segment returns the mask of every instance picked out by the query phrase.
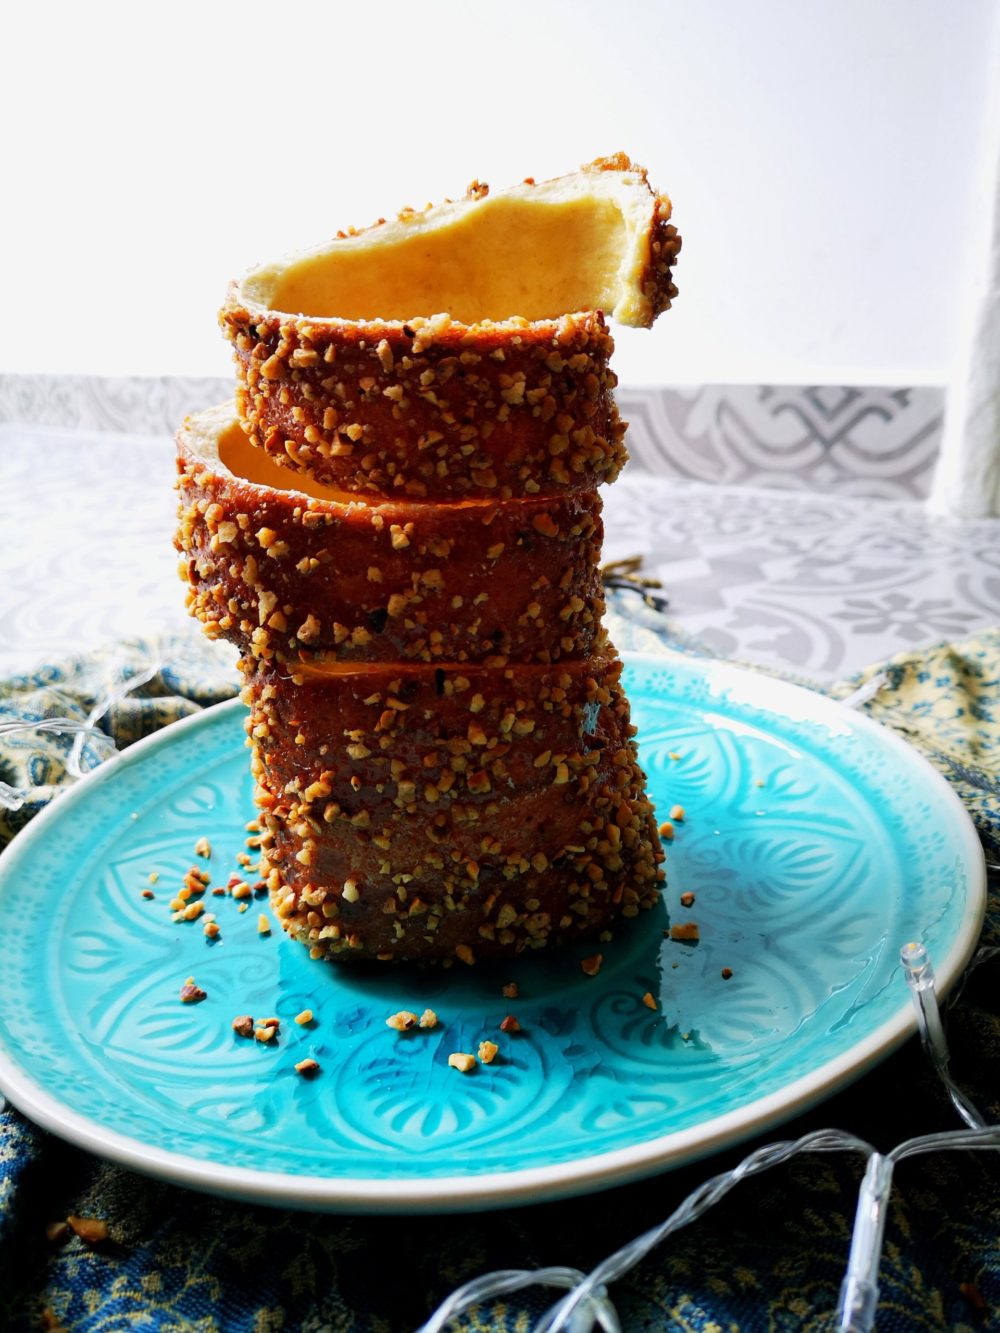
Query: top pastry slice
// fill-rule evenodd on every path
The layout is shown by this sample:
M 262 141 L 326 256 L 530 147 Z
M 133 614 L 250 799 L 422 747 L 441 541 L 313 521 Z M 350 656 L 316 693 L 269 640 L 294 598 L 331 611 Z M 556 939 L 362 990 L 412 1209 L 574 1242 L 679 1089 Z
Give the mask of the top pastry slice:
M 614 479 L 624 460 L 623 429 L 614 406 L 605 313 L 621 324 L 648 328 L 676 294 L 671 272 L 681 245 L 667 197 L 652 190 L 645 171 L 620 153 L 544 183 L 526 182 L 494 194 L 476 182 L 463 199 L 400 214 L 366 229 L 342 232 L 323 246 L 257 267 L 232 284 L 220 319 L 237 355 L 239 412 L 250 439 L 284 464 L 346 490 L 434 499 L 499 498 L 591 487 Z

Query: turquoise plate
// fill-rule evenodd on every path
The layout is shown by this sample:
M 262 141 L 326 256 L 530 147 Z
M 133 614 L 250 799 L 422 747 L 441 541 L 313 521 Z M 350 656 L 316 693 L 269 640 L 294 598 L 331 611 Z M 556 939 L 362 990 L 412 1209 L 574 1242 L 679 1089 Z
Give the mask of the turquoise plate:
M 672 657 L 628 658 L 627 685 L 660 818 L 677 802 L 687 811 L 667 852 L 668 887 L 662 908 L 639 916 L 606 945 L 599 976 L 581 973 L 586 946 L 474 968 L 335 967 L 315 962 L 279 930 L 258 934 L 261 901 L 242 914 L 233 898 L 205 896 L 222 929 L 217 942 L 207 941 L 202 922 L 174 923 L 168 906 L 203 834 L 210 839 L 213 885 L 235 872 L 253 810 L 240 704 L 234 700 L 172 726 L 107 763 L 37 819 L 0 858 L 0 1089 L 33 1120 L 85 1148 L 176 1183 L 248 1199 L 318 1209 L 421 1211 L 489 1207 L 597 1189 L 678 1164 L 764 1130 L 843 1086 L 897 1046 L 914 1028 L 897 950 L 912 938 L 928 945 L 943 988 L 953 982 L 974 947 L 985 902 L 983 859 L 973 828 L 947 784 L 910 747 L 868 720 L 818 695 L 731 667 Z M 236 1036 L 230 1021 L 242 1012 L 282 1020 L 278 1041 L 266 1045 Z M 385 1026 L 389 1013 L 426 1007 L 440 1015 L 436 1029 L 401 1035 Z M 495 1062 L 464 1075 L 447 1065 L 449 1053 L 475 1050 L 488 1037 L 501 1048 Z M 698 922 L 697 944 L 672 942 L 663 931 L 680 920 Z M 208 993 L 201 1004 L 180 1004 L 179 988 L 189 975 Z M 312 1055 L 322 1068 L 312 1080 L 297 1074 L 293 1064 Z M 508 1011 L 522 1023 L 521 1036 L 498 1031 Z M 293 1017 L 308 1007 L 315 1023 L 300 1028 Z M 500 994 L 508 980 L 520 987 L 516 1001 Z M 153 900 L 141 895 L 157 871 Z

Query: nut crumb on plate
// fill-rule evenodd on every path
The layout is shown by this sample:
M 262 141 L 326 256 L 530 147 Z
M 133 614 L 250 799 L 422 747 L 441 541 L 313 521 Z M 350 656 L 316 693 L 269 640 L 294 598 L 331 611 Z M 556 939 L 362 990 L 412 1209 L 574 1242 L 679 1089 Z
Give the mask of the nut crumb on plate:
M 648 1008 L 652 1010 L 657 1010 L 657 1003 L 651 992 L 647 992 L 642 997 L 643 1004 Z
M 670 928 L 670 937 L 672 941 L 691 943 L 697 942 L 700 937 L 699 927 L 696 922 L 691 921 L 673 924 Z
M 586 976 L 595 976 L 599 973 L 603 960 L 603 955 L 598 953 L 581 960 L 580 965 L 581 969 Z
M 518 986 L 516 982 L 511 982 L 502 986 L 502 995 L 506 998 L 518 998 L 519 994 Z
M 455 1052 L 451 1054 L 448 1059 L 448 1065 L 464 1073 L 470 1072 L 477 1064 L 476 1058 L 472 1055 L 468 1053 Z
M 521 1026 L 515 1015 L 507 1015 L 501 1022 L 499 1026 L 501 1031 L 508 1033 L 517 1033 L 522 1031 Z
M 694 903 L 696 899 L 694 892 L 690 891 L 686 891 L 681 894 L 679 900 L 682 906 L 687 907 L 691 907 Z
M 497 1055 L 499 1048 L 496 1043 L 488 1040 L 483 1040 L 478 1047 L 478 1060 L 483 1064 L 491 1064 Z
M 438 1016 L 434 1010 L 426 1008 L 421 1015 L 419 1021 L 419 1027 L 425 1029 L 432 1029 L 438 1025 Z
M 294 1067 L 299 1074 L 306 1076 L 310 1076 L 318 1072 L 320 1068 L 319 1062 L 312 1058 L 307 1058 L 296 1063 Z
M 108 1235 L 107 1223 L 101 1219 L 71 1215 L 66 1219 L 68 1224 L 74 1233 L 89 1244 L 95 1244 L 107 1239 Z
M 249 1037 L 253 1036 L 254 1030 L 254 1025 L 252 1016 L 248 1015 L 239 1015 L 232 1020 L 232 1029 L 239 1035 L 245 1037 Z
M 188 977 L 179 992 L 180 1000 L 185 1003 L 193 1003 L 203 1001 L 207 996 L 207 992 L 196 984 L 193 977 Z
M 301 1026 L 311 1023 L 313 1020 L 313 1010 L 306 1008 L 296 1015 L 294 1021 Z
M 211 854 L 211 845 L 207 837 L 203 836 L 197 840 L 194 850 L 196 855 L 206 859 L 210 858 Z
M 418 1022 L 418 1018 L 416 1014 L 411 1011 L 401 1010 L 389 1016 L 386 1020 L 386 1025 L 395 1030 L 401 1032 L 411 1030 Z

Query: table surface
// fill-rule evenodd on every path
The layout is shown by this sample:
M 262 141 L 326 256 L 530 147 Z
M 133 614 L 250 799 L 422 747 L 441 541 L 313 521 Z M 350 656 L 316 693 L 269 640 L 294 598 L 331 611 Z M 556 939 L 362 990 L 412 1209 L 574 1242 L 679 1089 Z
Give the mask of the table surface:
M 839 678 L 902 649 L 953 639 L 1000 621 L 1000 519 L 960 523 L 931 516 L 919 502 L 868 500 L 682 481 L 628 468 L 619 482 L 604 491 L 607 559 L 642 554 L 646 572 L 663 579 L 674 624 L 721 655 L 781 668 L 824 682 Z M 0 545 L 0 675 L 136 635 L 197 632 L 185 614 L 171 538 L 174 524 L 173 443 L 168 437 L 0 425 L 0 530 L 6 539 Z

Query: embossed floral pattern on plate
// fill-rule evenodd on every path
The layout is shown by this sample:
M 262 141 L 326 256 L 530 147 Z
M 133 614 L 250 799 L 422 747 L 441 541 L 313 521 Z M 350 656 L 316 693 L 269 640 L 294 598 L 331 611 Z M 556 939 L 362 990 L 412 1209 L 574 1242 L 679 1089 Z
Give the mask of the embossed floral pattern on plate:
M 239 704 L 226 703 L 138 745 L 42 816 L 4 855 L 0 915 L 7 951 L 0 979 L 0 1085 L 25 1111 L 73 1139 L 166 1177 L 224 1192 L 319 1207 L 484 1207 L 514 1198 L 563 1193 L 657 1169 L 750 1133 L 832 1090 L 899 1041 L 909 1028 L 908 1001 L 894 961 L 901 942 L 925 938 L 947 983 L 971 948 L 982 906 L 981 857 L 971 827 L 941 778 L 900 742 L 823 698 L 730 668 L 669 657 L 630 660 L 627 676 L 652 791 L 662 817 L 676 801 L 687 811 L 668 850 L 669 883 L 663 908 L 630 922 L 609 945 L 598 977 L 583 976 L 584 946 L 471 969 L 337 968 L 312 962 L 301 945 L 257 932 L 258 904 L 242 915 L 232 899 L 207 897 L 223 933 L 210 945 L 198 924 L 173 923 L 168 905 L 202 835 L 210 837 L 212 883 L 224 884 L 243 845 L 251 804 Z M 230 1021 L 239 1012 L 281 1018 L 280 1039 L 266 1045 L 235 1036 Z M 439 1013 L 439 1027 L 402 1036 L 384 1025 L 390 1012 L 427 1006 Z M 485 1037 L 501 1047 L 496 1062 L 463 1076 L 447 1065 L 450 1052 L 476 1050 Z M 701 941 L 687 946 L 663 937 L 670 921 L 697 920 Z M 180 1004 L 179 987 L 192 974 L 208 996 L 201 1004 Z M 321 1064 L 317 1078 L 300 1078 L 293 1064 L 310 1055 Z M 525 1029 L 519 1037 L 498 1031 L 511 1010 Z M 151 870 L 160 872 L 153 901 L 141 897 Z M 317 1017 L 307 1028 L 292 1021 L 306 1007 Z M 517 1001 L 500 994 L 509 979 L 519 982 Z

